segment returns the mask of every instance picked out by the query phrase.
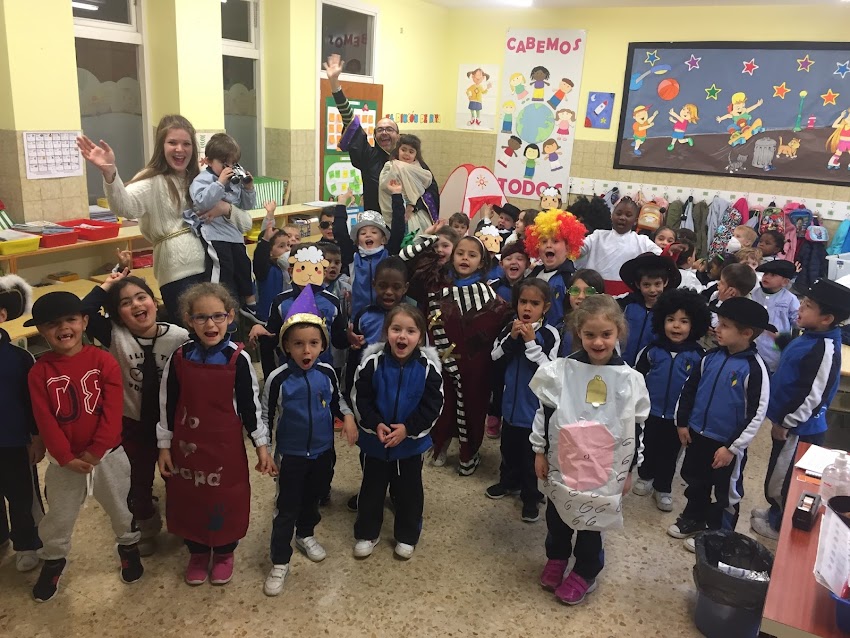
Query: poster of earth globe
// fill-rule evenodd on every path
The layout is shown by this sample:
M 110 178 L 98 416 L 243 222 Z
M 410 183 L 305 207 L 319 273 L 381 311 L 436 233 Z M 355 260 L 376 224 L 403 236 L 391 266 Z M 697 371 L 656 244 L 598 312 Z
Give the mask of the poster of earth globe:
M 764 42 L 741 43 L 691 42 L 687 43 L 630 43 L 614 167 L 622 169 L 720 175 L 850 186 L 850 43 Z
M 552 186 L 562 189 L 569 176 L 586 39 L 586 32 L 579 30 L 542 30 L 510 29 L 505 36 L 505 53 L 495 127 L 497 138 L 495 174 L 504 194 L 509 197 L 537 199 L 545 188 Z

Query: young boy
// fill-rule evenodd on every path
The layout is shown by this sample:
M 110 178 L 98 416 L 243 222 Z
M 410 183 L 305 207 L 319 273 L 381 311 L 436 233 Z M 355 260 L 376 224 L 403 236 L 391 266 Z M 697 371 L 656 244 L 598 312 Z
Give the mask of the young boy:
M 747 449 L 765 418 L 770 387 L 768 373 L 755 347 L 754 341 L 764 330 L 775 331 L 775 327 L 769 323 L 767 310 L 751 299 L 731 297 L 715 310 L 719 317 L 716 335 L 719 347 L 709 352 L 685 383 L 677 407 L 675 421 L 681 443 L 687 447 L 681 474 L 688 486 L 685 491 L 687 504 L 677 521 L 666 530 L 669 536 L 685 540 L 685 547 L 690 551 L 695 551 L 693 536 L 707 528 L 735 530 L 743 491 L 743 469 L 746 463 Z M 712 488 L 715 501 L 711 502 Z
M 337 243 L 334 237 L 333 225 L 334 215 L 334 209 L 329 207 L 330 208 L 323 208 L 319 217 L 319 226 L 322 237 L 321 241 L 333 243 Z
M 238 228 L 226 217 L 221 216 L 204 222 L 198 214 L 209 210 L 223 200 L 244 210 L 256 209 L 256 195 L 252 176 L 248 173 L 240 179 L 233 174 L 240 157 L 239 145 L 233 138 L 225 133 L 217 133 L 210 138 L 205 148 L 206 169 L 201 171 L 193 181 L 189 189 L 194 209 L 183 212 L 186 221 L 210 248 L 208 252 L 213 262 L 213 281 L 219 280 L 242 301 L 240 313 L 250 319 L 257 319 L 256 301 L 251 276 L 252 267 L 245 248 L 244 234 L 251 228 Z
M 253 270 L 256 281 L 258 295 L 257 310 L 257 320 L 263 324 L 268 321 L 271 304 L 275 296 L 292 286 L 288 268 L 282 268 L 280 261 L 290 250 L 291 238 L 285 231 L 277 229 L 274 225 L 273 210 L 274 202 L 266 204 L 267 210 L 271 216 L 271 223 L 266 224 L 255 249 L 253 261 Z
M 468 216 L 461 212 L 458 212 L 451 215 L 449 219 L 449 226 L 454 230 L 462 237 L 467 235 L 470 227 L 470 221 Z
M 35 466 L 44 456 L 44 446 L 38 433 L 33 415 L 27 376 L 34 363 L 32 355 L 27 351 L 12 344 L 8 333 L 0 327 L 0 400 L 5 414 L 0 422 L 0 503 L 8 499 L 11 529 L 6 539 L 0 538 L 0 543 L 11 538 L 16 555 L 16 569 L 22 573 L 38 567 L 39 561 L 36 551 L 41 547 L 37 525 L 44 513 L 38 488 Z M 0 276 L 0 323 L 16 319 L 29 310 L 32 294 L 30 286 L 17 275 Z M 5 526 L 5 507 L 0 514 L 3 518 L 0 526 Z
M 494 220 L 495 225 L 502 239 L 503 244 L 513 233 L 521 211 L 515 206 L 507 202 L 504 206 L 493 206 L 493 211 L 498 215 L 498 219 Z
M 773 444 L 764 485 L 765 495 L 771 507 L 752 510 L 751 527 L 755 532 L 768 538 L 777 539 L 791 477 L 797 445 L 799 441 L 822 445 L 827 427 L 825 414 L 835 395 L 839 384 L 841 364 L 841 332 L 839 325 L 850 317 L 850 281 L 843 277 L 840 283 L 824 279 L 816 280 L 806 292 L 799 308 L 798 326 L 805 331 L 784 349 L 773 377 L 767 417 L 772 425 L 771 434 Z
M 118 364 L 110 354 L 95 347 L 82 345 L 82 336 L 88 322 L 81 300 L 69 291 L 47 293 L 34 303 L 31 319 L 23 325 L 35 327 L 53 350 L 40 357 L 30 372 L 28 381 L 36 424 L 46 447 L 50 463 L 45 474 L 45 492 L 48 496 L 49 509 L 39 527 L 39 535 L 43 546 L 37 553 L 44 561 L 40 576 L 33 589 L 33 596 L 38 603 L 49 600 L 57 594 L 59 580 L 66 567 L 72 534 L 80 508 L 89 489 L 110 518 L 118 546 L 121 580 L 126 583 L 138 582 L 144 572 L 137 544 L 140 538 L 127 504 L 130 481 L 130 464 L 121 442 L 123 401 L 122 377 Z
M 689 288 L 699 293 L 705 289 L 705 285 L 699 280 L 697 271 L 694 267 L 695 259 L 695 247 L 693 243 L 686 240 L 676 242 L 683 247 L 676 257 L 676 263 L 678 267 L 681 278 L 681 282 L 678 288 Z
M 783 249 L 785 245 L 785 238 L 783 234 L 776 230 L 768 230 L 763 233 L 759 239 L 757 248 L 761 249 L 763 255 L 762 262 L 772 261 L 776 260 Z
M 634 367 L 639 351 L 649 344 L 655 336 L 652 319 L 652 310 L 660 296 L 667 289 L 677 289 L 681 281 L 681 275 L 672 258 L 660 256 L 650 252 L 625 262 L 620 270 L 619 276 L 632 292 L 618 301 L 624 313 L 628 327 L 627 342 L 622 354 L 624 361 L 629 365 Z
M 512 290 L 514 285 L 524 278 L 530 264 L 529 258 L 525 251 L 524 242 L 518 241 L 509 244 L 502 249 L 501 258 L 501 268 L 504 274 L 499 278 L 488 282 L 497 294 L 509 304 L 512 300 Z
M 788 289 L 789 281 L 796 275 L 794 264 L 785 260 L 778 260 L 761 265 L 757 269 L 757 273 L 763 274 L 761 282 L 751 293 L 751 298 L 767 309 L 771 323 L 778 328 L 778 334 L 791 333 L 797 326 L 797 319 L 800 303 L 796 295 Z M 778 335 L 765 332 L 756 340 L 757 349 L 771 374 L 776 372 L 781 352 L 775 341 Z
M 312 289 L 307 285 L 290 307 L 281 328 L 281 345 L 287 356 L 284 363 L 267 377 L 262 400 L 262 421 L 275 435 L 275 465 L 279 470 L 277 491 L 271 538 L 271 569 L 264 583 L 264 593 L 269 596 L 279 595 L 283 587 L 292 554 L 291 542 L 294 531 L 296 545 L 311 561 L 320 562 L 326 557 L 326 552 L 314 535 L 315 526 L 320 522 L 319 501 L 329 492 L 335 459 L 333 422 L 335 417 L 344 421 L 344 431 L 350 446 L 357 440 L 357 430 L 352 414 L 340 392 L 337 377 L 332 367 L 319 361 L 320 354 L 329 346 L 326 325 L 316 305 Z
M 758 237 L 756 231 L 751 227 L 744 225 L 740 225 L 735 228 L 725 250 L 733 254 L 744 248 L 751 248 Z

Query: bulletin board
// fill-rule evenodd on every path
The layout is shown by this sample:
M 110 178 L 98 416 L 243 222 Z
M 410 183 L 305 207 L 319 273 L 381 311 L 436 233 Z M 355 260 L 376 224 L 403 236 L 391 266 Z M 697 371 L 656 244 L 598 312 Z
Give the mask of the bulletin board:
M 343 131 L 343 122 L 332 96 L 325 99 L 325 136 L 324 143 L 325 151 L 339 152 L 338 147 Z M 357 100 L 349 99 L 349 103 L 352 108 L 353 115 L 360 118 L 361 126 L 367 134 L 370 145 L 374 143 L 374 130 L 378 118 L 377 113 L 377 103 L 373 100 Z

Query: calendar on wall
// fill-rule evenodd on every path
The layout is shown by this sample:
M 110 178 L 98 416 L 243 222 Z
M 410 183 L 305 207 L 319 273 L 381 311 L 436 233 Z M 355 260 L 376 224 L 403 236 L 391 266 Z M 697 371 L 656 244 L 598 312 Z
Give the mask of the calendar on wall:
M 343 132 L 343 122 L 333 98 L 329 96 L 326 100 L 326 129 L 325 150 L 330 151 L 340 152 L 337 148 Z M 378 118 L 377 113 L 377 102 L 370 100 L 356 100 L 350 99 L 349 103 L 355 116 L 359 117 L 362 128 L 366 133 L 370 144 L 374 144 L 374 129 Z
M 23 138 L 27 179 L 59 178 L 83 175 L 83 160 L 76 144 L 76 137 L 80 135 L 80 131 L 32 131 L 23 133 Z

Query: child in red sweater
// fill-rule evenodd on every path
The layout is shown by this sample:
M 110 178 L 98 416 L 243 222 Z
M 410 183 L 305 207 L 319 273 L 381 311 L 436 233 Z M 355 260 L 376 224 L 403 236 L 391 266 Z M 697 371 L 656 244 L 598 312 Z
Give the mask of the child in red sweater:
M 35 600 L 43 603 L 56 595 L 60 578 L 66 566 L 74 526 L 81 506 L 87 495 L 94 495 L 110 518 L 116 538 L 121 565 L 120 578 L 127 584 L 142 578 L 143 570 L 137 545 L 140 537 L 127 504 L 130 481 L 130 464 L 121 442 L 123 397 L 121 372 L 115 359 L 105 351 L 82 344 L 82 335 L 88 323 L 81 301 L 76 295 L 65 291 L 48 293 L 34 303 L 31 319 L 23 325 L 35 325 L 53 350 L 41 357 L 31 369 L 28 380 L 36 424 L 46 448 L 50 463 L 45 474 L 45 488 L 49 509 L 38 529 L 43 546 L 37 554 L 45 561 L 33 592 Z

